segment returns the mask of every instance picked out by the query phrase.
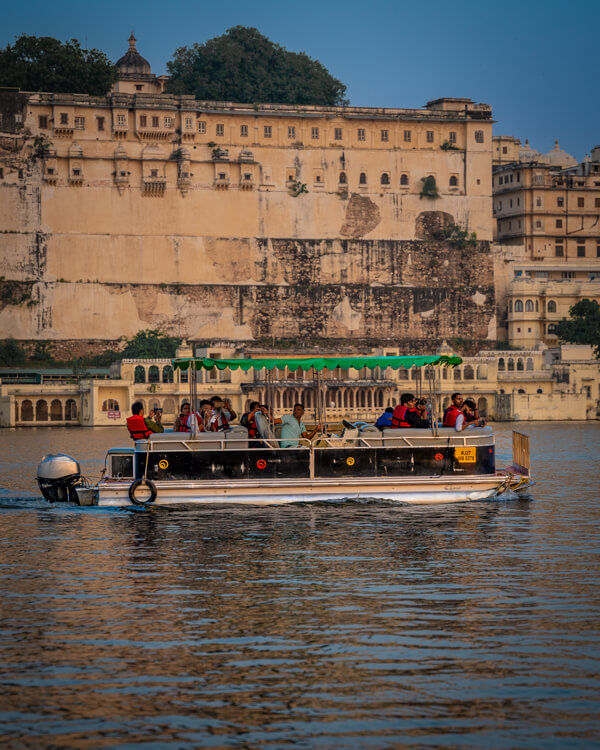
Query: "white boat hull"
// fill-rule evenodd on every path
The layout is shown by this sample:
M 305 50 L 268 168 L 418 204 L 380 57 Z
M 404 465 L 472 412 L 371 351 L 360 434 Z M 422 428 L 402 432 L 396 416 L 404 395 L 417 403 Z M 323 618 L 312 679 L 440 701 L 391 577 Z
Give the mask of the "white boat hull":
M 527 478 L 517 475 L 510 478 L 497 475 L 466 477 L 430 477 L 343 481 L 335 479 L 307 480 L 276 480 L 269 482 L 234 481 L 230 482 L 156 481 L 157 496 L 152 505 L 194 504 L 211 504 L 276 505 L 295 503 L 371 500 L 380 500 L 411 504 L 433 504 L 475 501 L 491 498 L 509 489 L 523 492 L 528 483 Z M 129 496 L 129 483 L 105 479 L 98 487 L 97 505 L 102 506 L 123 506 L 132 505 Z M 142 487 L 135 495 L 143 500 Z

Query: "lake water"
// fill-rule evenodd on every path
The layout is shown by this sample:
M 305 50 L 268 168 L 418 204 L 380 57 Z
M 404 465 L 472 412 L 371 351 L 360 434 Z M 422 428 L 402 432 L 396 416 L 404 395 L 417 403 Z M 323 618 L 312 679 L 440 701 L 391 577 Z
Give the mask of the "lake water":
M 2 619 L 0 635 L 0 746 L 8 748 L 115 748 L 163 750 L 206 748 L 591 748 L 600 742 L 600 489 L 600 424 L 535 424 L 517 425 L 532 438 L 533 472 L 538 482 L 531 500 L 508 500 L 433 507 L 367 504 L 129 511 L 58 506 L 18 499 L 36 496 L 35 468 L 43 453 L 65 451 L 80 459 L 85 474 L 98 476 L 107 446 L 129 443 L 121 428 L 0 430 L 0 600 Z M 497 428 L 500 455 L 508 453 L 511 424 Z

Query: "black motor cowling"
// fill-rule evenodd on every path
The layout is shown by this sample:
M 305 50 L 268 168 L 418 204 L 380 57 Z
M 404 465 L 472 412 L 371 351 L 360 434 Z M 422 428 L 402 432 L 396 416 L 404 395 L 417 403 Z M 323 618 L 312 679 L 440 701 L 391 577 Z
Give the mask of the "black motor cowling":
M 77 495 L 75 487 L 80 484 L 81 476 L 79 463 L 71 457 L 65 454 L 52 454 L 44 457 L 38 466 L 37 475 L 37 481 L 44 498 L 49 502 L 78 502 Z

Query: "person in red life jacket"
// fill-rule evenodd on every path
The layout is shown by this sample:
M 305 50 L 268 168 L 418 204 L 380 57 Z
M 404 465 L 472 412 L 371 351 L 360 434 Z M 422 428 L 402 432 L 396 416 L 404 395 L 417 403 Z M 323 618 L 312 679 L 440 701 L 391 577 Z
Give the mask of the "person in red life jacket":
M 189 417 L 191 409 L 191 405 L 189 401 L 184 401 L 181 406 L 181 410 L 179 415 L 176 419 L 173 429 L 174 432 L 190 432 L 189 428 L 187 425 L 187 421 Z
M 213 411 L 210 401 L 204 399 L 199 402 L 198 411 L 190 412 L 186 425 L 191 433 L 210 431 L 210 419 Z
M 260 403 L 256 401 L 252 401 L 249 405 L 249 411 L 243 414 L 239 423 L 247 429 L 249 438 L 254 439 L 258 438 L 258 430 L 256 425 L 255 416 L 258 412 L 262 411 Z
M 132 415 L 127 420 L 127 426 L 133 440 L 146 439 L 155 431 L 148 427 L 144 418 L 143 407 L 142 402 L 138 401 L 132 404 Z
M 465 414 L 463 411 L 463 406 L 464 400 L 462 394 L 457 392 L 451 395 L 451 405 L 444 411 L 443 427 L 453 428 L 458 432 L 462 431 L 468 427 L 476 427 L 485 425 L 485 420 L 476 418 L 469 422 L 465 418 Z
M 417 399 L 412 393 L 405 393 L 401 395 L 400 405 L 396 406 L 392 415 L 392 428 L 429 428 L 429 422 L 423 418 L 424 412 L 424 404 L 421 409 L 417 409 Z
M 211 428 L 215 431 L 223 431 L 229 429 L 229 423 L 238 416 L 232 407 L 229 399 L 224 400 L 219 396 L 213 396 L 210 400 L 212 407 L 217 412 L 217 418 L 214 422 L 215 427 Z

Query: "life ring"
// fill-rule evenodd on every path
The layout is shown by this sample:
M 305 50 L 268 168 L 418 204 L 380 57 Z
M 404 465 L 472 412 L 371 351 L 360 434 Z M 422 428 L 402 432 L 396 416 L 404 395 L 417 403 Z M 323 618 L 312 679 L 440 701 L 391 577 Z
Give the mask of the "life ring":
M 149 479 L 140 479 L 133 482 L 129 487 L 128 494 L 132 503 L 139 506 L 144 506 L 152 504 L 155 500 L 157 496 L 157 488 L 153 481 Z M 138 487 L 143 485 L 146 485 L 150 490 L 150 496 L 145 500 L 140 500 L 136 498 L 135 493 Z

